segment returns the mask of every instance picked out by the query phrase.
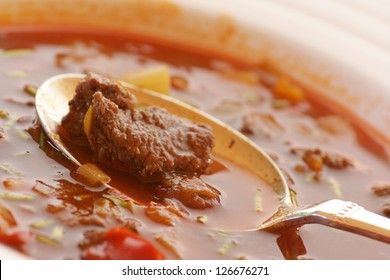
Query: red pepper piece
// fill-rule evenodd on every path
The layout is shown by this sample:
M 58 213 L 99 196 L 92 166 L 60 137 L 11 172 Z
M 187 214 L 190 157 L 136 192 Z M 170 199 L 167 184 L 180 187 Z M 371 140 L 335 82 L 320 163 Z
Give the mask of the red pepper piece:
M 123 227 L 114 227 L 107 231 L 103 239 L 102 243 L 97 244 L 90 247 L 86 250 L 85 259 L 94 260 L 102 259 L 115 260 L 158 260 L 165 259 L 164 255 L 148 241 L 137 234 Z

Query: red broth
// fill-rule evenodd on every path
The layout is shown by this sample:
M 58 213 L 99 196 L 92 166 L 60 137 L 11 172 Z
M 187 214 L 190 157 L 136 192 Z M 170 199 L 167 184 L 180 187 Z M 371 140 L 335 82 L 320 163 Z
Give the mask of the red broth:
M 214 173 L 201 177 L 222 192 L 222 206 L 205 210 L 186 209 L 188 215 L 173 217 L 174 225 L 162 225 L 145 216 L 144 207 L 154 199 L 151 193 L 152 186 L 141 183 L 131 176 L 105 169 L 113 179 L 112 186 L 140 203 L 130 209 L 114 203 L 110 192 L 91 190 L 71 178 L 69 170 L 70 164 L 46 141 L 38 126 L 34 128 L 35 108 L 31 106 L 34 99 L 23 90 L 26 85 L 38 86 L 46 79 L 59 73 L 92 71 L 115 77 L 132 70 L 140 70 L 159 65 L 168 65 L 172 76 L 172 95 L 210 113 L 243 132 L 271 155 L 286 173 L 300 205 L 336 198 L 353 201 L 378 214 L 382 214 L 382 206 L 387 198 L 375 195 L 370 188 L 378 183 L 390 184 L 389 160 L 385 153 L 386 149 L 364 134 L 364 128 L 350 122 L 333 110 L 331 105 L 318 103 L 307 92 L 297 100 L 282 95 L 275 89 L 282 79 L 286 80 L 289 88 L 300 95 L 303 91 L 282 77 L 264 67 L 254 68 L 172 47 L 160 45 L 156 42 L 145 42 L 124 34 L 110 34 L 94 30 L 65 30 L 57 31 L 31 28 L 0 30 L 0 60 L 1 90 L 0 109 L 4 115 L 0 122 L 6 137 L 0 140 L 1 165 L 0 178 L 2 182 L 0 205 L 11 211 L 17 223 L 14 233 L 24 233 L 24 244 L 10 244 L 34 258 L 53 259 L 77 259 L 82 257 L 82 242 L 85 232 L 92 230 L 102 230 L 125 224 L 135 227 L 140 235 L 150 242 L 168 258 L 178 259 L 390 259 L 390 245 L 319 225 L 307 225 L 298 230 L 292 229 L 279 235 L 265 232 L 230 233 L 225 230 L 253 228 L 274 212 L 277 206 L 277 197 L 269 187 L 249 173 L 221 159 L 215 158 Z M 308 150 L 320 149 L 322 154 L 339 155 L 351 164 L 342 168 L 335 168 L 322 163 L 321 172 L 314 172 L 301 154 Z M 65 201 L 69 207 L 65 210 L 57 209 L 58 200 Z M 255 208 L 260 193 L 262 212 Z M 7 197 L 4 193 L 21 194 L 21 196 Z

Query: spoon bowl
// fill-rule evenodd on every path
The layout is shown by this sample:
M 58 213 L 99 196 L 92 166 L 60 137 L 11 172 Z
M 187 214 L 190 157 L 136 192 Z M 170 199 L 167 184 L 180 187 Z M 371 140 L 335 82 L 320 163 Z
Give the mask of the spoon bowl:
M 352 232 L 385 242 L 390 244 L 390 219 L 381 216 L 368 211 L 353 203 L 340 200 L 331 200 L 301 208 L 299 208 L 291 194 L 287 183 L 281 171 L 274 162 L 263 150 L 240 133 L 217 119 L 189 105 L 179 101 L 171 97 L 148 90 L 139 88 L 127 83 L 121 82 L 122 86 L 128 87 L 140 102 L 165 108 L 173 114 L 186 118 L 194 122 L 203 123 L 212 127 L 215 138 L 215 145 L 213 153 L 226 159 L 258 176 L 267 184 L 272 187 L 274 191 L 278 196 L 280 201 L 279 210 L 259 227 L 251 230 L 259 230 L 276 231 L 288 227 L 297 227 L 310 223 L 317 223 Z M 46 80 L 37 91 L 35 103 L 38 117 L 44 130 L 53 143 L 64 155 L 76 165 L 80 167 L 80 162 L 69 152 L 59 136 L 57 128 L 61 121 L 63 116 L 69 112 L 68 103 L 75 94 L 75 89 L 79 81 L 85 76 L 81 74 L 62 74 Z

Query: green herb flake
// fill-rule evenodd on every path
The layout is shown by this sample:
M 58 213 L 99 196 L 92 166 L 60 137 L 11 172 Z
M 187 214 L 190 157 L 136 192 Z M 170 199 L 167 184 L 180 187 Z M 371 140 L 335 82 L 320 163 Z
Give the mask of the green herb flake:
M 343 198 L 343 196 L 339 182 L 334 178 L 332 177 L 330 177 L 329 180 L 330 185 L 333 192 L 337 198 Z
M 40 132 L 39 141 L 39 147 L 41 150 L 45 150 L 46 144 L 46 139 L 45 135 L 43 131 Z
M 12 154 L 15 156 L 27 156 L 31 154 L 32 153 L 28 150 L 25 151 L 23 151 Z
M 6 119 L 8 119 L 6 123 L 5 122 L 5 127 L 8 129 L 13 128 L 16 122 L 17 121 L 13 118 L 9 117 Z
M 43 220 L 35 222 L 31 224 L 30 223 L 30 227 L 34 228 L 35 229 L 39 229 L 47 227 L 53 224 L 55 222 L 52 220 Z
M 51 238 L 55 240 L 61 240 L 63 238 L 64 234 L 65 231 L 63 227 L 59 226 L 55 226 L 51 235 Z
M 110 200 L 117 205 L 118 205 L 128 210 L 132 213 L 134 212 L 134 208 L 133 204 L 131 200 L 124 200 L 117 197 L 111 195 L 103 194 L 103 197 Z
M 14 130 L 17 136 L 23 140 L 27 140 L 26 141 L 30 139 L 30 135 L 23 130 L 16 128 L 14 128 Z
M 43 235 L 39 234 L 37 235 L 36 236 L 36 240 L 37 240 L 42 243 L 46 244 L 53 247 L 61 247 L 62 245 L 59 241 Z
M 18 57 L 31 55 L 33 51 L 33 49 L 25 48 L 14 48 L 16 49 L 11 49 L 5 50 L 1 52 L 1 56 L 6 57 Z
M 7 163 L 2 163 L 4 164 L 0 164 L 0 170 L 1 170 L 5 172 L 10 175 L 15 176 L 21 176 L 22 174 L 22 172 L 21 172 L 14 167 Z
M 29 73 L 27 71 L 23 70 L 12 70 L 5 72 L 6 75 L 11 77 L 20 78 L 24 78 L 29 77 Z
M 233 234 L 229 232 L 227 232 L 223 230 L 217 230 L 216 233 L 223 236 L 232 236 Z
M 309 183 L 313 182 L 315 177 L 315 173 L 312 172 L 312 173 L 307 174 L 305 180 L 308 184 Z
M 215 113 L 230 114 L 237 114 L 242 113 L 243 109 L 242 104 L 238 102 L 234 101 L 226 100 L 212 109 Z
M 249 105 L 255 105 L 259 103 L 262 99 L 258 92 L 248 92 L 244 94 L 243 95 L 242 97 L 244 102 Z
M 282 109 L 290 106 L 291 104 L 292 103 L 288 100 L 284 99 L 276 99 L 274 100 L 273 100 L 272 104 L 273 108 L 278 109 Z
M 235 244 L 236 246 L 236 242 L 234 240 L 230 240 L 230 241 L 223 244 L 218 250 L 218 254 L 223 255 L 223 256 L 227 254 L 234 246 Z
M 198 223 L 205 224 L 207 221 L 207 217 L 205 216 L 198 216 L 197 218 L 196 216 L 196 220 Z
M 25 201 L 30 201 L 35 199 L 35 198 L 32 194 L 13 192 L 9 192 L 4 191 L 0 192 L 0 198 L 6 199 L 8 200 Z
M 295 206 L 298 206 L 297 194 L 296 191 L 290 188 L 289 187 L 289 191 L 291 199 L 291 200 Z
M 263 201 L 262 196 L 261 189 L 256 189 L 255 196 L 254 195 L 255 208 L 256 212 L 262 213 L 264 211 L 263 206 Z

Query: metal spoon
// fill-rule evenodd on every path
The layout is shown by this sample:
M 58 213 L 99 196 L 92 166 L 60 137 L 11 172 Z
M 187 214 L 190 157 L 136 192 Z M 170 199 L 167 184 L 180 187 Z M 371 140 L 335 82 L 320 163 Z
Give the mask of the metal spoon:
M 207 124 L 212 127 L 215 137 L 214 153 L 254 173 L 270 185 L 280 198 L 279 210 L 258 228 L 252 230 L 259 230 L 276 231 L 286 227 L 298 227 L 305 224 L 317 223 L 352 232 L 385 242 L 390 243 L 390 219 L 381 216 L 368 211 L 354 203 L 338 200 L 331 200 L 301 208 L 295 204 L 283 174 L 270 157 L 260 148 L 244 136 L 217 119 L 195 108 L 168 96 L 139 88 L 127 83 L 122 84 L 130 88 L 137 98 L 139 102 L 156 105 L 165 108 L 175 115 L 187 118 L 193 121 Z M 42 126 L 48 136 L 58 148 L 72 161 L 77 165 L 81 165 L 70 153 L 63 144 L 58 134 L 57 127 L 63 117 L 68 111 L 68 101 L 73 98 L 77 84 L 84 75 L 80 74 L 63 74 L 51 78 L 44 82 L 37 91 L 35 103 L 37 112 Z

